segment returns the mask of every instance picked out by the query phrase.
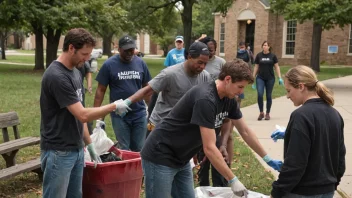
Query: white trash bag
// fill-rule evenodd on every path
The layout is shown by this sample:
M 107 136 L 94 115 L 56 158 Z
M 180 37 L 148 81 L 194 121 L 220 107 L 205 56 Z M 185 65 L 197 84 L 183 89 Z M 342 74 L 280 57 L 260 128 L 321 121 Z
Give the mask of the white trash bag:
M 238 196 L 234 195 L 230 187 L 217 187 L 205 186 L 201 186 L 203 187 L 199 187 L 195 188 L 195 198 L 239 198 Z M 247 198 L 268 198 L 271 196 L 267 196 L 263 194 L 252 191 L 248 191 L 248 193 Z
M 107 136 L 106 132 L 102 129 L 102 125 L 104 125 L 104 122 L 102 121 L 97 120 L 96 123 L 96 127 L 93 131 L 92 135 L 90 136 L 96 152 L 99 156 L 105 153 L 114 145 L 113 141 L 109 138 Z M 91 159 L 88 151 L 85 148 L 85 155 L 84 157 L 85 161 L 91 161 Z

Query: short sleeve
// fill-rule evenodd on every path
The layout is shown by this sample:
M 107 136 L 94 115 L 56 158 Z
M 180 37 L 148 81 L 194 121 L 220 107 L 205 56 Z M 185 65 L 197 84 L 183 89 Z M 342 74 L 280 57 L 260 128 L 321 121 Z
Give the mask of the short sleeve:
M 104 86 L 108 86 L 110 79 L 110 72 L 109 65 L 106 63 L 105 62 L 99 71 L 96 77 L 96 81 L 98 81 L 98 83 L 104 85 Z
M 190 123 L 200 126 L 205 127 L 210 129 L 214 129 L 215 128 L 216 114 L 216 108 L 214 104 L 208 100 L 204 99 L 203 99 L 196 101 L 196 102 L 193 107 L 192 116 Z
M 273 62 L 274 64 L 278 63 L 278 60 L 276 55 L 274 53 L 273 56 Z
M 171 55 L 170 52 L 169 52 L 166 57 L 165 61 L 164 62 L 164 66 L 166 67 L 170 66 L 171 62 L 170 64 L 170 59 Z
M 92 70 L 88 61 L 87 60 L 84 64 L 85 69 L 86 73 L 92 73 Z
M 259 64 L 260 60 L 259 62 L 259 55 L 260 57 L 259 53 L 258 53 L 255 58 L 255 64 Z
M 229 113 L 228 118 L 232 119 L 237 120 L 242 118 L 242 113 L 239 107 L 237 101 L 236 103 L 235 99 L 231 99 L 231 106 L 230 104 L 231 108 L 230 110 L 229 108 Z
M 160 92 L 164 90 L 165 90 L 166 87 L 169 86 L 168 79 L 170 77 L 165 70 L 163 70 L 148 83 L 155 92 Z
M 53 93 L 54 97 L 57 101 L 58 105 L 59 103 L 60 108 L 64 108 L 75 103 L 80 102 L 80 98 L 78 97 L 82 95 L 82 86 L 79 90 L 75 90 L 71 83 L 71 82 L 66 76 L 62 76 L 57 78 L 52 78 L 50 85 L 50 92 Z
M 151 76 L 148 68 L 145 62 L 142 60 L 143 67 L 144 71 L 144 74 L 142 83 L 143 85 L 147 83 L 151 80 Z

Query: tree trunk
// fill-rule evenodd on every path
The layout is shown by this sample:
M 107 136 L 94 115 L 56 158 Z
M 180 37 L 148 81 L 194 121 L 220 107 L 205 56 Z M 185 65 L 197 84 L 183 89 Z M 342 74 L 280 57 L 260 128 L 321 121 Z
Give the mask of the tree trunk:
M 35 65 L 34 70 L 44 70 L 44 61 L 43 38 L 43 29 L 41 25 L 36 25 L 33 26 L 32 24 L 34 30 L 35 36 Z
M 53 61 L 57 59 L 57 54 L 59 42 L 61 36 L 62 30 L 60 29 L 56 30 L 56 31 L 52 28 L 51 27 L 47 27 L 47 36 L 46 57 L 46 68 L 48 68 Z
M 19 33 L 15 32 L 14 31 L 13 37 L 14 35 L 14 48 L 17 49 L 21 49 L 22 46 L 21 39 L 22 41 L 21 36 Z
M 184 7 L 183 12 L 181 15 L 183 24 L 184 32 L 184 40 L 185 48 L 188 52 L 188 50 L 191 44 L 192 25 L 192 9 L 194 2 L 191 0 L 187 1 L 182 1 Z
M 320 49 L 322 30 L 322 25 L 314 23 L 313 25 L 312 44 L 311 58 L 310 62 L 310 66 L 314 71 L 319 72 L 320 72 Z
M 103 35 L 103 54 L 109 56 L 107 57 L 111 57 L 112 56 L 111 47 L 112 40 L 113 34 L 106 34 L 108 35 Z
M 0 32 L 0 41 L 1 55 L 1 59 L 4 60 L 6 59 L 5 49 L 7 48 L 5 48 L 6 38 L 6 34 L 8 33 L 4 32 Z

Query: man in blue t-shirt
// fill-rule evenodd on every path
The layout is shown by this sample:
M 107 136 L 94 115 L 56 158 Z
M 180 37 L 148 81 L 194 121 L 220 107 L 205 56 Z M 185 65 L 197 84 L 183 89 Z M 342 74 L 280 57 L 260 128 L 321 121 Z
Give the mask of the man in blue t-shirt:
M 184 52 L 183 44 L 184 46 L 183 36 L 176 36 L 175 43 L 176 48 L 173 49 L 169 51 L 164 62 L 164 66 L 168 67 L 176 64 L 181 63 L 185 61 Z
M 108 85 L 110 89 L 110 101 L 114 101 L 120 99 L 124 100 L 146 85 L 151 80 L 151 76 L 146 64 L 142 59 L 134 55 L 134 51 L 136 47 L 135 41 L 129 36 L 123 36 L 119 41 L 119 49 L 118 47 L 119 54 L 109 58 L 102 66 L 96 78 L 98 82 L 98 86 L 95 97 L 94 106 L 96 107 L 101 105 Z M 147 129 L 146 108 L 143 100 L 130 105 L 131 110 L 126 114 L 119 114 L 111 113 L 111 119 L 116 138 L 120 142 L 121 149 L 126 150 L 139 151 L 142 149 L 145 139 Z

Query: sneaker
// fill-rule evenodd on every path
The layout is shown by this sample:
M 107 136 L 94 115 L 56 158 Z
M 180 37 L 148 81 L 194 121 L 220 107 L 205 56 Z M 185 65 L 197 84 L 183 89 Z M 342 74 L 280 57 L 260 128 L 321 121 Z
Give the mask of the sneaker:
M 270 120 L 270 116 L 269 113 L 266 113 L 265 116 L 265 120 Z
M 262 120 L 264 118 L 264 114 L 265 113 L 261 112 L 258 117 L 258 121 Z

